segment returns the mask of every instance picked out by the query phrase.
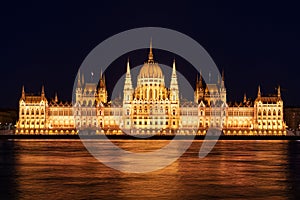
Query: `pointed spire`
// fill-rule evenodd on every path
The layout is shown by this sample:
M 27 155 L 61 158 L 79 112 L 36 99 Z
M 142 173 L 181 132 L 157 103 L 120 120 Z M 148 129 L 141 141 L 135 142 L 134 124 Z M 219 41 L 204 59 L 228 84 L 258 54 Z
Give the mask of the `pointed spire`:
M 43 84 L 42 86 L 41 97 L 45 97 L 44 86 Z
M 281 89 L 279 84 L 277 91 L 278 93 L 278 97 L 281 97 Z
M 257 97 L 261 97 L 261 93 L 260 86 L 258 86 L 258 93 Z
M 130 68 L 129 59 L 128 57 L 127 64 L 127 69 L 126 74 L 130 75 Z
M 106 86 L 105 81 L 105 76 L 103 73 L 100 78 L 99 90 L 100 88 L 104 88 L 105 90 Z
M 178 99 L 178 84 L 176 72 L 176 63 L 174 58 L 173 63 L 172 74 L 171 78 L 170 87 L 171 90 L 173 90 L 177 91 L 176 99 Z
M 123 101 L 124 101 L 128 102 L 127 101 L 131 100 L 133 94 L 132 79 L 131 81 L 130 67 L 129 58 L 127 59 L 126 72 L 124 85 L 123 92 L 124 96 Z
M 105 86 L 105 74 L 103 72 L 102 78 Z
M 25 93 L 24 84 L 22 87 L 22 99 L 25 99 Z
M 55 93 L 55 97 L 54 102 L 58 103 L 56 102 L 58 102 L 58 98 L 57 93 Z
M 100 79 L 101 79 L 103 75 L 102 68 L 100 70 Z
M 202 72 L 200 70 L 200 74 L 199 87 L 202 88 L 203 88 L 203 81 Z
M 222 81 L 224 82 L 225 81 L 224 68 L 222 71 Z
M 175 59 L 174 57 L 173 64 L 172 75 L 175 75 L 176 77 L 176 66 Z
M 244 93 L 244 97 L 243 102 L 246 103 L 247 101 L 246 93 Z
M 80 75 L 80 71 L 79 69 L 77 76 L 78 77 L 77 80 L 77 88 L 81 88 L 81 84 Z
M 148 61 L 149 63 L 153 62 L 153 58 L 152 45 L 152 37 L 150 40 L 150 48 L 148 57 Z
M 221 86 L 224 90 L 225 88 L 225 81 L 224 68 L 222 71 L 222 77 Z
M 84 74 L 82 74 L 81 77 L 81 83 L 83 87 L 84 84 Z

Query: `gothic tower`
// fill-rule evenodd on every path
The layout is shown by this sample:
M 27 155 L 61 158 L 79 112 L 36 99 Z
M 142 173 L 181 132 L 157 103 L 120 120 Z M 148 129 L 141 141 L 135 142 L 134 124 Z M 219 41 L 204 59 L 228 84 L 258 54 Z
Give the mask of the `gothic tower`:
M 82 92 L 82 88 L 81 77 L 80 71 L 78 71 L 77 78 L 77 85 L 75 93 L 76 97 L 76 103 L 81 103 Z
M 102 74 L 102 69 L 100 75 L 99 86 L 97 91 L 98 97 L 98 102 L 107 103 L 108 96 L 106 86 L 105 80 L 105 76 L 106 75 Z
M 124 123 L 125 123 L 124 125 L 125 129 L 130 129 L 131 127 L 130 113 L 131 107 L 131 103 L 133 99 L 133 92 L 132 81 L 131 77 L 129 60 L 128 58 L 127 64 L 125 80 L 123 92 L 124 96 L 123 97 L 123 114 L 125 118 Z
M 199 103 L 202 100 L 204 100 L 204 91 L 205 91 L 203 83 L 203 78 L 201 72 L 200 73 L 200 78 L 199 80 L 197 75 L 196 86 L 194 94 L 194 101 L 195 103 Z
M 171 110 L 171 116 L 172 114 L 171 123 L 170 127 L 175 129 L 178 128 L 180 111 L 179 108 L 179 91 L 177 78 L 176 71 L 175 59 L 174 58 L 173 65 L 171 78 L 170 87 L 170 94 Z
M 222 72 L 222 78 L 220 88 L 220 93 L 221 101 L 224 103 L 226 103 L 227 100 L 226 95 L 227 97 L 226 91 L 225 84 L 224 69 Z

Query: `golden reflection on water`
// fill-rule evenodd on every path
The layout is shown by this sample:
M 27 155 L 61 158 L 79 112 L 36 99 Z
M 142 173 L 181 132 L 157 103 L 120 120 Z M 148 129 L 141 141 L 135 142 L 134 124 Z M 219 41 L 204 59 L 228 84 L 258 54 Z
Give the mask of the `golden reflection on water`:
M 198 158 L 198 154 L 202 141 L 195 141 L 184 155 L 177 161 L 165 168 L 154 172 L 142 174 L 122 173 L 107 167 L 99 162 L 88 153 L 80 141 L 73 140 L 61 141 L 56 140 L 50 141 L 22 141 L 14 141 L 13 149 L 15 157 L 14 172 L 13 180 L 16 184 L 15 190 L 19 198 L 26 199 L 120 199 L 143 199 L 147 197 L 151 199 L 184 199 L 215 198 L 220 197 L 230 199 L 234 197 L 239 198 L 248 198 L 252 197 L 266 199 L 285 198 L 289 196 L 289 173 L 288 142 L 284 141 L 219 141 L 210 154 L 202 159 Z M 139 145 L 132 145 L 135 141 L 120 141 L 116 141 L 120 146 L 128 149 L 137 148 L 136 151 L 141 152 L 146 145 L 148 150 L 168 143 L 164 141 L 136 141 Z

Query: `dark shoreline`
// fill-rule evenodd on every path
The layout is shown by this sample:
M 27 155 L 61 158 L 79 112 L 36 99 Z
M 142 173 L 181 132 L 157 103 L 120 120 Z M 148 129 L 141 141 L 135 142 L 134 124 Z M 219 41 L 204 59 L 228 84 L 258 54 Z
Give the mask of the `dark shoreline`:
M 127 135 L 106 135 L 106 137 L 103 135 L 88 135 L 79 137 L 79 135 L 0 135 L 0 140 L 22 139 L 28 139 L 32 140 L 37 139 L 77 139 L 75 140 L 84 139 L 105 139 L 107 138 L 111 140 L 170 140 L 174 139 L 174 136 L 170 135 L 163 135 L 159 136 L 157 135 L 147 138 L 146 136 L 140 137 L 142 136 L 136 137 L 135 137 Z M 300 136 L 221 136 L 217 139 L 220 140 L 300 140 Z M 198 136 L 200 135 L 195 136 L 181 135 L 176 137 L 177 140 L 188 140 L 193 139 L 198 140 L 202 140 L 206 137 L 204 136 Z M 213 136 L 212 136 L 207 138 L 207 139 L 214 140 L 217 138 Z

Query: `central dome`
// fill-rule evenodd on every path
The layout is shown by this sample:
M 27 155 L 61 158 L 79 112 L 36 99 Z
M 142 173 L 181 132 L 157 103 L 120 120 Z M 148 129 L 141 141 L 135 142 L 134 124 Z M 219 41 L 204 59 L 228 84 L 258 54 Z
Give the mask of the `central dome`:
M 163 78 L 163 74 L 161 69 L 158 64 L 154 62 L 152 50 L 152 41 L 150 44 L 150 51 L 148 57 L 148 62 L 145 62 L 143 66 L 140 71 L 139 76 L 141 78 Z
M 162 78 L 163 76 L 162 70 L 161 69 L 157 63 L 152 62 L 148 62 L 144 64 L 140 71 L 139 76 L 141 78 Z

